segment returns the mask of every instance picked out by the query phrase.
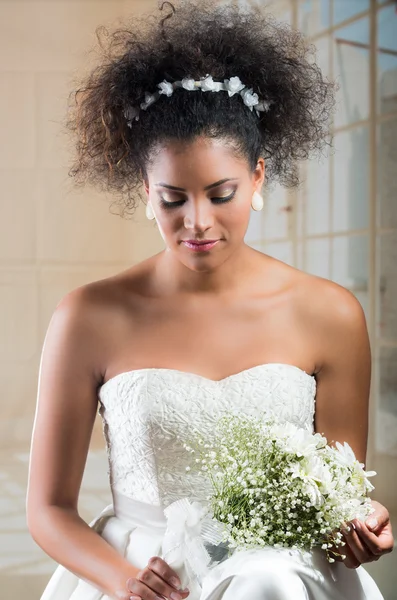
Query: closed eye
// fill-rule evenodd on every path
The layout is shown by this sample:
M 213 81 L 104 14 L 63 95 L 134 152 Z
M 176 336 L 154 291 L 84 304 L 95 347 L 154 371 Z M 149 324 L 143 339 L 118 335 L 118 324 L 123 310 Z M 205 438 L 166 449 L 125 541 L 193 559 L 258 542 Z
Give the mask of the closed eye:
M 216 204 L 219 204 L 228 202 L 234 198 L 236 191 L 234 191 L 228 196 L 211 198 L 211 201 Z
M 187 200 L 183 200 L 171 202 L 166 201 L 161 195 L 160 197 L 160 202 L 161 206 L 167 209 L 170 209 L 182 206 L 186 201 Z M 233 191 L 230 195 L 222 197 L 215 197 L 211 198 L 211 201 L 215 204 L 221 204 L 226 203 L 230 201 L 234 198 L 236 191 Z

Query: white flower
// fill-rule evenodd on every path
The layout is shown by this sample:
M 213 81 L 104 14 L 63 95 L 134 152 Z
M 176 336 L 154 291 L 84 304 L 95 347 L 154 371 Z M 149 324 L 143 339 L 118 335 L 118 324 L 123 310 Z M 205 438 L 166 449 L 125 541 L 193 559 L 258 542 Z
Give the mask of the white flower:
M 252 112 L 253 108 L 253 107 L 257 105 L 259 101 L 259 97 L 255 92 L 254 94 L 252 89 L 245 89 L 241 92 L 240 92 L 243 99 L 245 105 L 249 107 Z
M 195 80 L 191 78 L 183 78 L 181 82 L 183 88 L 189 91 L 193 91 L 197 90 L 197 88 L 195 84 Z
M 160 90 L 160 94 L 164 94 L 169 97 L 173 94 L 173 84 L 165 80 L 164 81 L 158 84 L 158 86 Z
M 339 454 L 337 454 L 337 456 L 342 464 L 349 466 L 353 465 L 356 460 L 356 458 L 352 449 L 348 443 L 344 441 L 344 445 L 343 445 L 338 442 L 336 442 L 336 446 L 338 450 Z
M 145 100 L 140 106 L 142 110 L 145 110 L 152 104 L 156 101 L 156 97 L 154 95 L 147 93 L 145 95 Z
M 310 499 L 311 505 L 317 508 L 321 506 L 324 502 L 324 499 L 318 487 L 315 482 L 314 482 L 309 478 L 307 478 L 306 485 L 306 492 Z
M 271 435 L 278 440 L 284 440 L 286 449 L 289 452 L 295 453 L 299 456 L 306 456 L 315 452 L 319 443 L 317 437 L 305 429 L 296 427 L 293 423 L 286 423 L 281 425 L 273 425 L 271 429 Z
M 205 78 L 202 78 L 201 83 L 201 87 L 202 91 L 215 91 L 215 90 L 217 86 L 215 82 L 213 80 L 212 76 L 207 75 Z
M 228 80 L 224 81 L 226 89 L 227 89 L 229 97 L 233 96 L 234 94 L 239 92 L 245 88 L 245 86 L 241 81 L 239 77 L 235 76 L 236 77 L 232 77 Z
M 265 112 L 269 111 L 271 103 L 270 101 L 262 101 L 257 105 L 256 109 L 261 111 Z
M 136 108 L 131 106 L 129 106 L 125 109 L 124 114 L 125 118 L 127 119 L 127 123 L 130 128 L 132 125 L 132 120 L 139 120 L 139 109 Z

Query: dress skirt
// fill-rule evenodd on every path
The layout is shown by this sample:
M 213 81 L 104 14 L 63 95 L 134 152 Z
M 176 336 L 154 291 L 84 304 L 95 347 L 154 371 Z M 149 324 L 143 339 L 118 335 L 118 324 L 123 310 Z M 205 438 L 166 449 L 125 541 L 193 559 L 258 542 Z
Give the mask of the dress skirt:
M 323 551 L 316 549 L 310 552 L 304 552 L 297 550 L 269 548 L 238 551 L 228 558 L 208 569 L 202 580 L 187 578 L 189 549 L 186 545 L 186 552 L 182 551 L 181 560 L 168 562 L 181 578 L 183 584 L 187 583 L 190 590 L 189 600 L 376 600 L 384 600 L 375 582 L 362 566 L 356 569 L 349 569 L 341 562 L 329 563 Z M 163 556 L 164 544 L 167 527 L 165 512 L 161 507 L 137 501 L 117 493 L 114 501 L 89 525 L 135 567 L 141 569 L 146 567 L 151 556 Z M 40 600 L 113 600 L 91 584 L 62 567 L 58 565 Z

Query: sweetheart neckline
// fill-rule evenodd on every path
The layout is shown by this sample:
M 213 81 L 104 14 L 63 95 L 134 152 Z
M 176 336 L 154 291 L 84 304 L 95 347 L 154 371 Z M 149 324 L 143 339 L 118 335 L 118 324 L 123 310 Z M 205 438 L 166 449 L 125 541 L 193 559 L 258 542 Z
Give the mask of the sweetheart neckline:
M 196 373 L 171 368 L 153 367 L 139 368 L 120 372 L 109 379 L 99 386 L 99 391 L 103 390 L 109 384 L 124 376 L 130 375 L 135 373 L 155 371 L 160 372 L 168 372 L 202 379 L 213 384 L 219 384 L 231 379 L 261 368 L 265 368 L 277 366 L 280 366 L 297 370 L 302 374 L 314 381 L 316 381 L 315 376 L 308 373 L 299 367 L 291 364 L 274 362 L 270 363 L 265 363 L 253 366 L 225 377 L 219 380 L 215 380 Z

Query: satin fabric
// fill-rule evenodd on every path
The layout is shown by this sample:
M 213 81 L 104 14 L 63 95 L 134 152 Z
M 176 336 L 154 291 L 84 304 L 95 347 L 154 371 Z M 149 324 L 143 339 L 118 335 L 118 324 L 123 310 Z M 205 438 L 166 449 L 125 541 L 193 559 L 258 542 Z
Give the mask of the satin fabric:
M 286 549 L 275 549 L 269 548 L 237 552 L 232 556 L 209 570 L 201 585 L 197 582 L 190 586 L 189 600 L 376 600 L 384 599 L 373 580 L 362 567 L 352 570 L 337 562 L 330 564 L 322 551 L 304 552 Z M 137 501 L 117 493 L 114 497 L 114 504 L 109 506 L 89 525 L 129 561 L 136 568 L 146 568 L 149 558 L 162 555 L 162 543 L 166 530 L 167 522 L 161 507 Z M 59 565 L 42 595 L 41 600 L 113 600 L 87 582 Z M 186 575 L 183 564 L 174 567 L 183 581 Z

